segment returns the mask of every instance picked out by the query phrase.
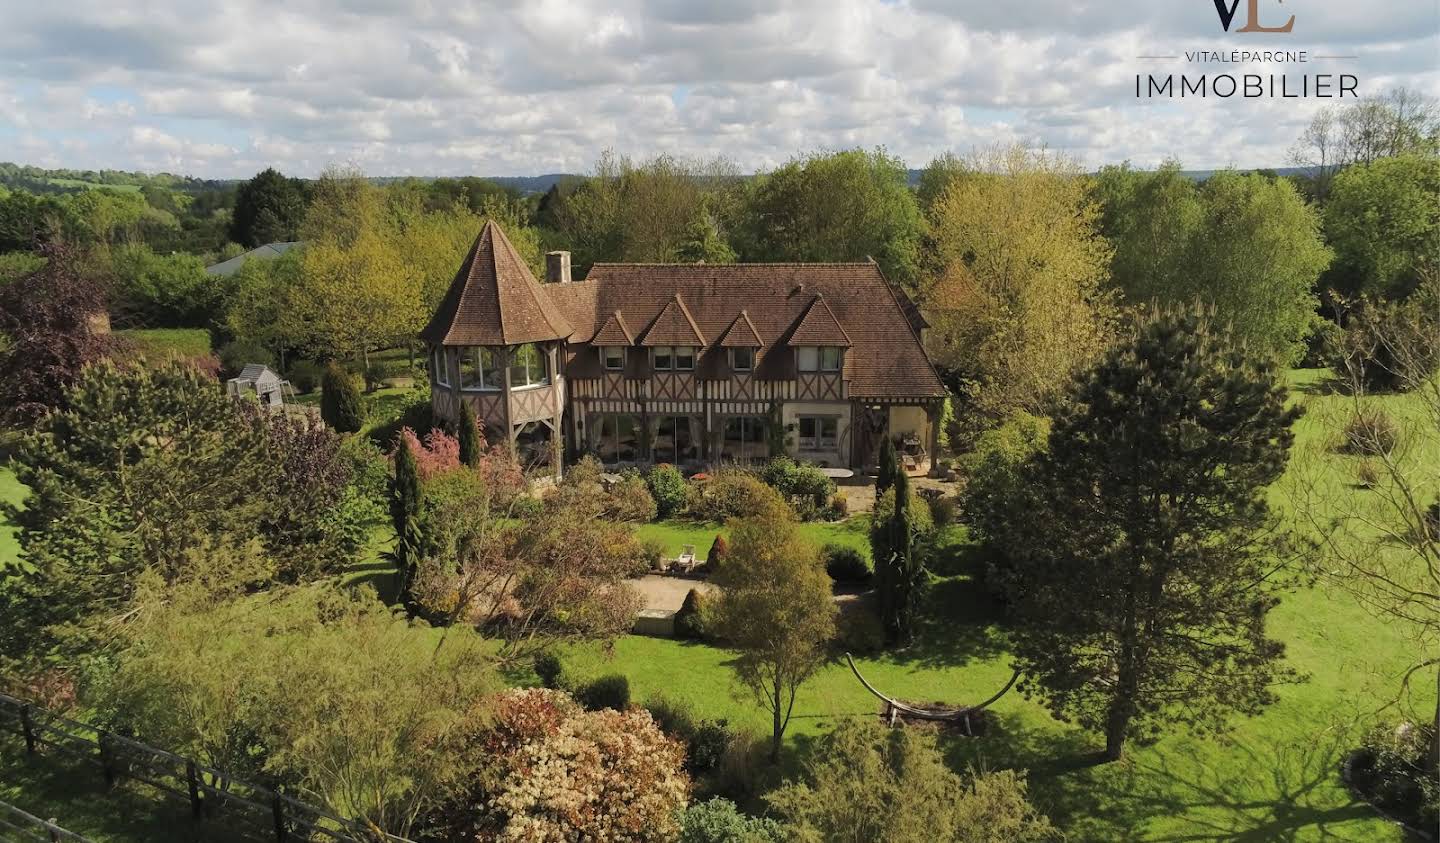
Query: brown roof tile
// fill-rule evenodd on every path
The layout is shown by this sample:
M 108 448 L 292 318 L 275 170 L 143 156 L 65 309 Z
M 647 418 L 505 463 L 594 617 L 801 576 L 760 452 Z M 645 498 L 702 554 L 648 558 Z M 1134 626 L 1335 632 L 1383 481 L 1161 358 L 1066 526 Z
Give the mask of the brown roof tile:
M 589 342 L 593 345 L 616 346 L 629 346 L 635 344 L 634 335 L 625 323 L 621 311 L 614 311 L 604 322 L 599 330 Z
M 701 347 L 707 345 L 704 336 L 678 292 L 676 292 L 651 322 L 640 344 L 644 346 L 671 345 L 681 345 Z
M 792 346 L 839 346 L 848 347 L 853 344 L 848 335 L 826 303 L 823 295 L 816 294 L 809 307 L 788 339 L 788 344 Z
M 431 321 L 421 333 L 421 338 L 430 343 L 455 346 L 482 345 L 510 345 L 528 342 L 563 339 L 576 331 L 564 314 L 564 310 L 549 299 L 501 228 L 493 222 L 486 222 Z
M 757 330 L 748 315 L 747 311 L 743 310 L 735 318 L 725 333 L 719 344 L 722 348 L 739 347 L 759 348 L 764 346 L 764 342 L 760 338 Z
M 817 294 L 823 296 L 826 309 L 851 342 L 845 358 L 845 374 L 856 398 L 941 397 L 945 390 L 923 350 L 904 305 L 874 263 L 718 264 L 598 264 L 593 266 L 584 282 L 546 285 L 544 289 L 576 330 L 570 338 L 573 353 L 584 359 L 583 349 L 606 321 L 603 315 L 621 311 L 631 325 L 652 325 L 679 295 L 683 312 L 689 315 L 697 335 L 727 338 L 742 309 L 763 344 L 756 377 L 793 377 L 793 364 L 784 341 L 812 308 Z M 659 344 L 686 344 L 681 341 L 655 341 Z

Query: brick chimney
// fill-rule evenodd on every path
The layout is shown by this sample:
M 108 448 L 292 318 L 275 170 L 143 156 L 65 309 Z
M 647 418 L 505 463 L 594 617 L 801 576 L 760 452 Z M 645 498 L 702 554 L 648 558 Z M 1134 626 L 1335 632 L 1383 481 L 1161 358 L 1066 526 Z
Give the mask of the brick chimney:
M 545 254 L 546 280 L 550 283 L 571 283 L 571 255 L 569 251 L 552 251 Z

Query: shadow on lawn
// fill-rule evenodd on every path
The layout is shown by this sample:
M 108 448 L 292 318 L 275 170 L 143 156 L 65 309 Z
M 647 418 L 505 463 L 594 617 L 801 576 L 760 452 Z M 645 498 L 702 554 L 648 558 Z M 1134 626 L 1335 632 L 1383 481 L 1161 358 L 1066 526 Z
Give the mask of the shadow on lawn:
M 938 669 L 964 666 L 973 662 L 993 660 L 1006 652 L 1006 641 L 1003 631 L 998 625 L 1002 615 L 990 596 L 976 579 L 964 576 L 933 581 L 927 596 L 925 608 L 916 631 L 916 641 L 911 646 L 888 652 L 887 657 L 895 662 L 926 669 Z
M 1184 741 L 1131 751 L 1129 759 L 1103 764 L 1098 737 L 1058 724 L 1045 728 L 1029 728 L 1012 715 L 999 718 L 998 727 L 984 738 L 947 740 L 947 760 L 953 769 L 1027 769 L 1031 800 L 1075 841 L 1162 841 L 1166 843 L 1199 843 L 1285 841 L 1302 839 L 1375 840 L 1372 823 L 1350 830 L 1335 826 L 1371 816 L 1367 807 L 1344 796 L 1338 798 L 1334 789 L 1338 760 L 1348 740 L 1340 731 L 1326 732 L 1299 746 L 1264 739 L 1232 744 L 1225 765 L 1217 770 L 1197 762 L 1193 749 Z M 1161 817 L 1170 820 L 1171 829 L 1159 833 L 1149 825 Z

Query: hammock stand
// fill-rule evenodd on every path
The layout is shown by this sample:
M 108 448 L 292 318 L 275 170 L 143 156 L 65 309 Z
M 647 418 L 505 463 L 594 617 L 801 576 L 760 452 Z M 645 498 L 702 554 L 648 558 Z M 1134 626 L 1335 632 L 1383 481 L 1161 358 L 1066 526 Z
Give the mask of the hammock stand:
M 976 705 L 953 710 L 939 710 L 914 706 L 899 701 L 885 695 L 868 682 L 860 672 L 850 654 L 846 652 L 846 658 L 854 675 L 869 692 L 886 704 L 885 718 L 888 724 L 893 727 L 899 714 L 903 714 L 918 719 L 946 723 L 956 723 L 962 726 L 967 736 L 974 737 L 974 732 L 971 726 L 970 715 L 979 712 L 995 702 L 1010 690 L 1019 679 L 1021 672 L 1017 670 L 1001 690 L 988 699 Z

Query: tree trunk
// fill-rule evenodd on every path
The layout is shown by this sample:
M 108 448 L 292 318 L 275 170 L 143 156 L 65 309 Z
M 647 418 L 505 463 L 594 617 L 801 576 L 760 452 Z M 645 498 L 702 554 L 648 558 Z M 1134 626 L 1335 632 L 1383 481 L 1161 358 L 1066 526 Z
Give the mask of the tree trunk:
M 1122 759 L 1129 722 L 1133 713 L 1133 707 L 1129 698 L 1117 697 L 1111 704 L 1108 712 L 1105 732 L 1106 740 L 1105 759 L 1112 762 Z
M 777 681 L 773 699 L 773 732 L 770 758 L 771 764 L 778 764 L 780 759 L 781 746 L 783 734 L 783 729 L 781 713 L 781 698 L 780 683 Z
M 1428 773 L 1433 777 L 1440 772 L 1440 667 L 1437 667 L 1436 676 L 1437 696 L 1436 709 L 1428 761 Z

